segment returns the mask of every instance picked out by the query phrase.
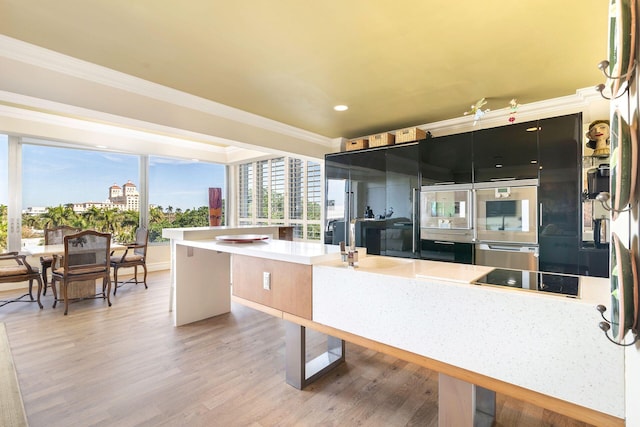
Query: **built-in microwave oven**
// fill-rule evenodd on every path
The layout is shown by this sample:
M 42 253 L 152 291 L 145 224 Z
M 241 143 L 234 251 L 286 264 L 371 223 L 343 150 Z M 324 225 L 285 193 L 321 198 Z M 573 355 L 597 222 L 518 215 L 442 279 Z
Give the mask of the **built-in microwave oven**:
M 420 197 L 420 236 L 422 240 L 441 240 L 463 242 L 471 242 L 473 238 L 473 207 L 472 188 L 471 184 L 451 184 L 447 185 L 422 186 Z
M 538 179 L 480 183 L 474 184 L 475 191 L 476 231 L 477 242 L 495 242 L 514 243 L 537 244 L 537 228 L 538 220 L 537 197 Z

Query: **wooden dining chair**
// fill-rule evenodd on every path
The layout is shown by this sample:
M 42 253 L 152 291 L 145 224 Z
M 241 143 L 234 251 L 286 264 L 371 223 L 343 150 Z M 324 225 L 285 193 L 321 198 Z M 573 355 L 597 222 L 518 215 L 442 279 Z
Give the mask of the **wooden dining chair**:
M 40 296 L 42 289 L 42 283 L 40 273 L 37 268 L 33 268 L 26 260 L 26 255 L 21 255 L 17 252 L 0 253 L 0 283 L 16 283 L 28 281 L 29 285 L 28 292 L 16 298 L 4 300 L 0 300 L 0 307 L 15 302 L 34 302 L 33 292 L 32 294 L 33 282 L 35 279 L 38 284 L 37 302 L 41 310 L 43 307 L 40 301 Z M 28 296 L 31 300 L 22 300 Z
M 63 244 L 63 240 L 64 236 L 77 233 L 82 229 L 65 225 L 49 228 L 45 228 L 44 233 L 44 245 L 50 245 Z M 53 260 L 53 256 L 44 256 L 40 258 L 42 271 L 43 291 L 42 295 L 46 295 L 48 280 L 47 270 L 51 267 Z
M 114 290 L 113 294 L 116 295 L 118 287 L 128 283 L 138 284 L 138 266 L 143 267 L 144 273 L 142 282 L 147 290 L 146 280 L 147 278 L 146 255 L 148 240 L 148 230 L 144 227 L 139 227 L 136 231 L 136 239 L 135 243 L 126 245 L 126 250 L 122 255 L 112 252 L 110 262 L 114 272 Z M 134 268 L 134 273 L 133 277 L 125 281 L 118 281 L 118 270 L 122 268 Z
M 56 282 L 60 283 L 60 289 L 65 306 L 64 315 L 68 314 L 69 299 L 91 299 L 100 298 L 107 299 L 108 306 L 112 305 L 109 297 L 111 285 L 109 259 L 110 261 L 110 248 L 111 234 L 90 230 L 86 230 L 79 233 L 65 236 L 63 240 L 64 250 L 64 256 L 54 255 L 52 270 L 51 287 L 54 293 L 54 309 L 59 300 L 56 287 Z M 96 292 L 95 283 L 96 279 L 102 279 L 102 292 Z M 92 282 L 91 292 L 86 292 L 86 282 Z M 72 297 L 68 296 L 71 289 Z

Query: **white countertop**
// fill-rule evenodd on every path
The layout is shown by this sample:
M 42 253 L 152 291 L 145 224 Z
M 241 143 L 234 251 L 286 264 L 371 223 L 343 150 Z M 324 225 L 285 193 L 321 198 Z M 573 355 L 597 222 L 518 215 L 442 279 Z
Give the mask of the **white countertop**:
M 359 261 L 355 269 L 349 267 L 341 260 L 338 246 L 310 242 L 288 241 L 272 239 L 250 243 L 231 243 L 218 241 L 214 239 L 204 240 L 184 240 L 177 244 L 222 252 L 323 267 L 352 270 L 407 279 L 432 280 L 470 284 L 492 271 L 494 267 L 424 260 L 371 255 L 367 255 L 365 249 L 359 247 Z M 600 304 L 610 297 L 610 279 L 580 276 L 580 297 L 574 300 L 590 304 Z M 500 291 L 509 292 L 532 292 L 527 290 L 496 286 L 492 286 Z M 557 298 L 557 294 L 536 291 L 534 294 Z
M 177 244 L 198 248 L 211 250 L 228 253 L 251 256 L 301 264 L 312 265 L 320 262 L 339 258 L 339 247 L 334 245 L 326 245 L 318 243 L 285 241 L 281 240 L 269 239 L 264 241 L 259 241 L 251 243 L 230 243 L 213 240 L 189 240 L 180 242 Z
M 180 240 L 197 239 L 205 239 L 214 237 L 218 235 L 231 234 L 271 234 L 276 230 L 285 226 L 271 225 L 241 225 L 239 226 L 224 226 L 202 227 L 165 228 L 162 231 L 162 237 L 165 238 Z

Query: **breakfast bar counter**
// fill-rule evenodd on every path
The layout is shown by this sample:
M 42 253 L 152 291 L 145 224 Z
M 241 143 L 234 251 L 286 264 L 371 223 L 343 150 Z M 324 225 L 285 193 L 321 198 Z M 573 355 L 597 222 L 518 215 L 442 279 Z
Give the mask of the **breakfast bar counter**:
M 599 329 L 600 314 L 595 307 L 599 304 L 610 305 L 607 279 L 581 277 L 578 298 L 473 283 L 491 271 L 491 267 L 379 256 L 361 255 L 357 268 L 345 266 L 336 246 L 269 239 L 252 243 L 227 243 L 214 240 L 182 241 L 176 243 L 176 279 L 175 324 L 180 325 L 230 311 L 230 284 L 236 301 L 282 318 L 287 322 L 287 382 L 301 389 L 314 378 L 304 372 L 304 359 L 295 361 L 305 326 L 335 337 L 324 357 L 322 372 L 344 359 L 344 339 L 440 371 L 440 420 L 460 420 L 459 415 L 469 416 L 472 424 L 484 401 L 495 402 L 495 392 L 503 393 L 595 425 L 624 425 L 624 350 L 608 342 Z M 303 372 L 289 379 L 290 363 Z M 471 413 L 459 410 L 460 406 L 474 409 Z

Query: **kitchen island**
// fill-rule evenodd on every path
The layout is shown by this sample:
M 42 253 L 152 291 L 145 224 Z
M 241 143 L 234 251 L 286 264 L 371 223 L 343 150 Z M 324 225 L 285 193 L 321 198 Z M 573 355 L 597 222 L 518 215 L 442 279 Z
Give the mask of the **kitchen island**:
M 348 268 L 340 259 L 337 246 L 272 240 L 246 244 L 223 243 L 212 240 L 180 241 L 176 245 L 176 313 L 208 305 L 209 300 L 219 298 L 221 306 L 202 311 L 199 316 L 210 316 L 230 311 L 229 283 L 233 282 L 234 300 L 284 319 L 287 323 L 287 382 L 291 362 L 300 370 L 300 334 L 307 326 L 334 337 L 319 372 L 344 360 L 344 344 L 340 350 L 339 340 L 347 340 L 424 366 L 440 373 L 440 421 L 444 422 L 462 414 L 473 422 L 476 405 L 485 395 L 491 403 L 491 393 L 498 392 L 518 398 L 595 425 L 624 425 L 624 349 L 610 344 L 598 329 L 599 315 L 595 308 L 597 304 L 609 305 L 608 279 L 582 277 L 579 298 L 523 290 L 473 284 L 475 280 L 491 271 L 489 267 L 363 255 L 357 268 Z M 312 379 L 303 372 L 294 381 L 301 389 Z M 184 308 L 177 299 L 190 298 Z M 294 357 L 290 357 L 290 341 L 294 343 Z M 280 286 L 284 276 L 293 278 Z M 302 305 L 310 308 L 297 311 Z
M 218 236 L 225 235 L 255 234 L 266 235 L 273 239 L 286 240 L 293 240 L 293 227 L 287 226 L 276 226 L 242 225 L 240 226 L 219 226 L 199 227 L 165 228 L 162 231 L 162 237 L 170 239 L 171 259 L 171 279 L 169 305 L 169 311 L 173 311 L 174 307 L 176 278 L 175 274 L 176 270 L 176 243 L 185 240 L 197 240 L 214 239 Z M 198 313 L 182 320 L 177 320 L 174 314 L 174 323 L 177 325 L 184 323 L 188 323 L 197 320 Z M 197 307 L 195 307 L 198 312 L 202 310 Z

